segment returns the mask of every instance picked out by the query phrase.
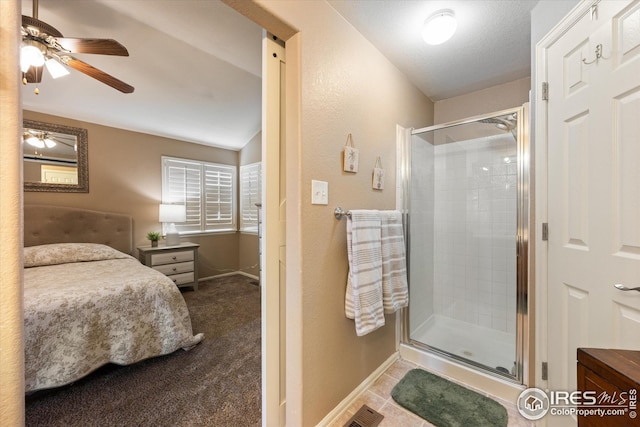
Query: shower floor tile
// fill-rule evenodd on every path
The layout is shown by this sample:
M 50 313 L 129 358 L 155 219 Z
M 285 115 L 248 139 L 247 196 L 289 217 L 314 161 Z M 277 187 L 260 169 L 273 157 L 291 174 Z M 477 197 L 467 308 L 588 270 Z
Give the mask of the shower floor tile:
M 410 370 L 415 368 L 428 369 L 402 359 L 393 364 L 366 390 L 360 396 L 342 416 L 331 425 L 331 427 L 342 427 L 364 403 L 385 417 L 378 427 L 437 427 L 396 404 L 390 394 L 391 390 L 400 379 Z M 496 400 L 506 408 L 509 418 L 508 427 L 533 427 L 534 423 L 523 418 L 519 413 L 514 402 L 508 402 L 480 390 L 469 387 L 452 378 L 437 373 L 442 377 Z

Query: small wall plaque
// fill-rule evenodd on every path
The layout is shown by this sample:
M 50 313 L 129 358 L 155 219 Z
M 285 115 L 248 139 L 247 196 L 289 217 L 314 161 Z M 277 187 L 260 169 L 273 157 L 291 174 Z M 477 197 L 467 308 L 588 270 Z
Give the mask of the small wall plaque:
M 344 153 L 343 171 L 347 172 L 356 173 L 358 170 L 359 150 L 354 147 L 353 139 L 351 133 L 349 133 L 345 144 Z
M 373 169 L 372 180 L 372 188 L 378 190 L 384 189 L 384 178 L 385 172 L 382 166 L 381 159 L 378 155 Z

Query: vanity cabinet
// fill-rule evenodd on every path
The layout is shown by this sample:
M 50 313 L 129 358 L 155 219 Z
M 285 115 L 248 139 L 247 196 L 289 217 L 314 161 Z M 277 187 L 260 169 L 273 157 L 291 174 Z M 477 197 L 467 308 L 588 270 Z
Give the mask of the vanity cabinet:
M 640 351 L 609 349 L 585 348 L 577 348 L 577 382 L 578 390 L 582 392 L 589 391 L 595 392 L 597 402 L 596 406 L 608 406 L 615 409 L 624 409 L 628 411 L 623 415 L 612 415 L 600 417 L 596 415 L 584 416 L 578 416 L 578 427 L 640 426 L 640 417 L 636 415 L 640 409 L 638 406 L 637 397 L 640 390 Z M 589 404 L 582 407 L 589 410 Z
M 178 287 L 192 287 L 197 292 L 198 284 L 197 252 L 200 244 L 188 243 L 180 243 L 179 245 L 173 246 L 160 246 L 156 247 L 146 246 L 141 246 L 137 248 L 140 262 L 164 274 L 174 281 Z

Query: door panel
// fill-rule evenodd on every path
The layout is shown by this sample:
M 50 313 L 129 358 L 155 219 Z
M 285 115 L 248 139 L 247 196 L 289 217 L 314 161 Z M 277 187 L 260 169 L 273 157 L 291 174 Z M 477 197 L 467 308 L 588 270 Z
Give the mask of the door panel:
M 549 384 L 551 389 L 567 390 L 569 385 L 575 383 L 577 376 L 568 362 L 573 359 L 576 347 L 588 344 L 588 321 L 590 295 L 584 284 L 589 276 L 578 266 L 593 255 L 590 249 L 589 195 L 591 191 L 588 171 L 590 166 L 590 147 L 587 143 L 592 120 L 589 108 L 590 77 L 581 60 L 589 55 L 589 16 L 584 16 L 567 34 L 549 49 L 549 77 L 550 99 L 548 106 L 549 116 L 548 219 L 550 232 L 548 249 L 549 269 L 548 285 L 549 289 Z
M 614 233 L 614 255 L 638 259 L 640 255 L 640 215 L 638 211 L 640 204 L 640 146 L 633 136 L 637 134 L 638 118 L 640 118 L 640 87 L 632 91 L 616 98 L 614 104 L 614 127 L 615 131 L 614 148 L 615 155 L 614 160 L 613 191 L 614 199 L 613 203 L 614 213 L 613 219 Z
M 263 200 L 262 215 L 263 227 L 261 273 L 263 320 L 262 348 L 263 356 L 263 381 L 262 424 L 266 426 L 285 426 L 286 398 L 285 382 L 286 374 L 285 351 L 286 313 L 284 304 L 285 298 L 285 260 L 283 254 L 284 243 L 282 207 L 284 194 L 282 189 L 286 187 L 282 171 L 285 165 L 281 163 L 281 150 L 284 144 L 283 117 L 284 88 L 282 84 L 285 65 L 285 46 L 270 36 L 263 38 L 263 78 L 264 82 L 263 95 L 264 106 L 262 159 L 263 165 Z
M 640 293 L 618 291 L 613 285 L 620 282 L 630 287 L 640 286 L 640 128 L 640 1 L 601 1 L 593 18 L 589 12 L 548 49 L 548 213 L 549 231 L 548 254 L 548 324 L 549 390 L 576 390 L 576 347 L 624 348 L 640 350 Z M 548 425 L 572 425 L 574 420 L 548 415 Z
M 584 142 L 588 133 L 588 126 L 590 122 L 589 111 L 582 111 L 576 116 L 565 120 L 565 136 L 563 140 L 563 167 L 565 176 L 563 178 L 563 197 L 566 201 L 563 230 L 566 231 L 564 238 L 565 245 L 572 245 L 573 249 L 584 250 L 589 250 L 588 241 L 589 209 L 588 211 L 589 191 L 588 179 L 589 171 L 589 148 Z

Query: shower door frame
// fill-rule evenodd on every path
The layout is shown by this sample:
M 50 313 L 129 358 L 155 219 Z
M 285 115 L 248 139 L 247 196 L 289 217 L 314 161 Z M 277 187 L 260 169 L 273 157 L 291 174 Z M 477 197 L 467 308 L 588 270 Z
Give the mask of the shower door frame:
M 529 286 L 533 283 L 530 279 L 530 252 L 529 244 L 530 210 L 530 186 L 533 181 L 530 165 L 529 122 L 529 102 L 520 107 L 512 108 L 437 125 L 412 130 L 403 150 L 402 166 L 404 170 L 401 175 L 403 192 L 402 207 L 407 255 L 407 269 L 410 273 L 411 205 L 410 189 L 411 171 L 411 150 L 412 136 L 418 134 L 476 122 L 517 112 L 517 139 L 516 143 L 517 161 L 517 230 L 515 239 L 516 263 L 516 376 L 508 375 L 490 367 L 412 339 L 409 336 L 409 307 L 402 309 L 402 326 L 401 343 L 444 357 L 450 360 L 479 370 L 493 377 L 506 380 L 519 385 L 528 385 L 534 374 L 530 370 L 536 365 L 533 361 L 533 319 L 529 318 L 533 301 L 528 297 L 534 295 Z M 412 286 L 409 282 L 409 293 Z

